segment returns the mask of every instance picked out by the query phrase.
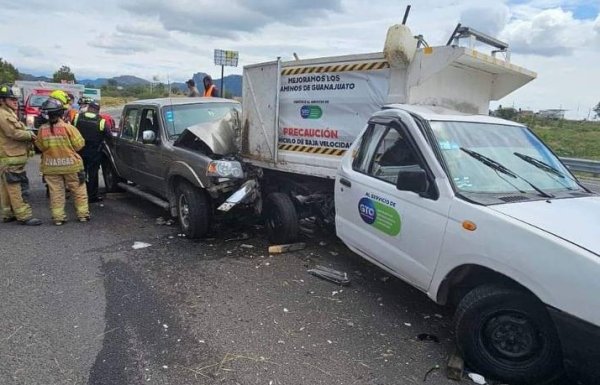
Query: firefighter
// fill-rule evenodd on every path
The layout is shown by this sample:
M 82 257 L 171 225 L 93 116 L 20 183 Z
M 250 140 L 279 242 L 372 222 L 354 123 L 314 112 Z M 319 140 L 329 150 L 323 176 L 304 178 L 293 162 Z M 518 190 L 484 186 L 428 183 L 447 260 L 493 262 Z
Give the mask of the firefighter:
M 2 85 L 0 89 L 0 204 L 3 223 L 16 220 L 25 225 L 36 226 L 42 223 L 39 219 L 33 218 L 31 206 L 24 200 L 22 186 L 28 184 L 28 179 L 25 171 L 25 167 L 29 156 L 32 156 L 31 142 L 37 138 L 34 133 L 26 130 L 26 126 L 18 120 L 16 113 L 18 106 L 18 96 L 14 88 L 8 85 Z
M 42 152 L 41 169 L 49 189 L 51 214 L 55 225 L 60 226 L 66 222 L 65 203 L 65 186 L 69 189 L 73 198 L 77 217 L 80 222 L 87 222 L 90 217 L 85 182 L 83 162 L 78 152 L 84 147 L 85 141 L 77 129 L 63 120 L 65 109 L 61 101 L 50 98 L 42 105 L 41 110 L 48 122 L 40 127 L 35 144 Z
M 100 202 L 103 198 L 99 195 L 98 188 L 98 175 L 100 166 L 102 159 L 102 146 L 104 138 L 109 134 L 109 124 L 105 119 L 100 116 L 100 104 L 93 100 L 88 104 L 85 112 L 76 115 L 73 124 L 79 131 L 85 140 L 85 146 L 80 153 L 83 159 L 86 176 L 86 183 L 88 198 L 90 203 Z

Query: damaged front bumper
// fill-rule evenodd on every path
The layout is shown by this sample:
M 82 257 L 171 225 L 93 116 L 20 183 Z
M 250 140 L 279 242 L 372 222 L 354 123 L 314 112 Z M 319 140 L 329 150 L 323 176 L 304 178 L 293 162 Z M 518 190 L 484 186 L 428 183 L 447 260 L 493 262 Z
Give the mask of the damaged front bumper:
M 256 180 L 252 179 L 247 181 L 235 192 L 222 204 L 218 208 L 219 211 L 227 212 L 240 203 L 244 203 L 251 202 L 258 196 L 258 184 Z

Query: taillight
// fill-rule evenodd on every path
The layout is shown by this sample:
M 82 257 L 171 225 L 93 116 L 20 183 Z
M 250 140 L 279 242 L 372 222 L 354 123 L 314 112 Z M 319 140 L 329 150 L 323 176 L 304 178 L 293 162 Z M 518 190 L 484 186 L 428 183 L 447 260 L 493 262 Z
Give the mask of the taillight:
M 35 107 L 26 107 L 25 110 L 25 114 L 30 115 L 38 115 L 39 113 L 39 109 Z

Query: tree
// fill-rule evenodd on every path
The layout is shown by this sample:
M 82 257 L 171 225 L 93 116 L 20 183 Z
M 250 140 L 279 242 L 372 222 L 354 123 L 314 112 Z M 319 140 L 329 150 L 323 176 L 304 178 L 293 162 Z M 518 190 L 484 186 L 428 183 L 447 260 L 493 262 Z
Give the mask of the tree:
M 75 76 L 71 71 L 70 67 L 64 65 L 60 67 L 60 69 L 53 74 L 53 81 L 57 83 L 67 82 L 70 83 L 75 83 L 76 81 Z
M 514 108 L 510 107 L 508 108 L 504 108 L 500 105 L 496 111 L 495 110 L 494 116 L 504 119 L 509 120 L 515 120 L 518 114 L 518 111 Z
M 5 61 L 0 57 L 0 84 L 11 84 L 19 78 L 19 73 L 17 69 L 11 64 L 7 61 Z
M 598 120 L 600 117 L 600 102 L 598 102 L 598 103 L 593 109 L 594 113 L 595 111 L 596 117 Z

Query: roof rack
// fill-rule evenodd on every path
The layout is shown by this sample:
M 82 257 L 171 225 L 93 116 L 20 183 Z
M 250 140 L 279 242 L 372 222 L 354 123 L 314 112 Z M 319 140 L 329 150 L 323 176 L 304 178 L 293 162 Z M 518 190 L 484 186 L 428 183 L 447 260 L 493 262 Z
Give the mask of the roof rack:
M 463 26 L 459 22 L 446 45 L 459 45 L 460 39 L 469 38 L 470 44 L 470 48 L 473 49 L 476 41 L 489 45 L 497 49 L 492 51 L 492 56 L 495 57 L 496 53 L 504 53 L 506 61 L 510 62 L 510 52 L 508 44 L 472 28 Z

